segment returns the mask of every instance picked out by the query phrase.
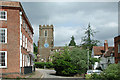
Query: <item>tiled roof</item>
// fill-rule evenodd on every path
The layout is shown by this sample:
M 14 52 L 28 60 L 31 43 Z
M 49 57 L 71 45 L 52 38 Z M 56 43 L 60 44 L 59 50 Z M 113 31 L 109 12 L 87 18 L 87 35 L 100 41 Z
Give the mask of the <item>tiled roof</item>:
M 109 49 L 104 56 L 107 57 L 111 56 L 111 53 L 114 53 L 114 47 L 110 47 Z
M 102 46 L 93 46 L 94 56 L 95 56 L 103 54 L 104 50 L 104 47 Z
M 93 46 L 94 56 L 101 55 L 105 53 L 104 48 L 104 46 Z M 105 55 L 106 57 L 109 56 L 110 56 L 111 51 L 113 54 L 114 50 L 114 47 L 108 47 L 108 50 Z

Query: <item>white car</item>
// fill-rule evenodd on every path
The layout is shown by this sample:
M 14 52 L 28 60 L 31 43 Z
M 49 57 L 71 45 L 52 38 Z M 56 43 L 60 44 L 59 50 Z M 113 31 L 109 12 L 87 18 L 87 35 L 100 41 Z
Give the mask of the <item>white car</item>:
M 103 71 L 99 70 L 87 70 L 87 74 L 93 74 L 94 73 L 99 74 Z

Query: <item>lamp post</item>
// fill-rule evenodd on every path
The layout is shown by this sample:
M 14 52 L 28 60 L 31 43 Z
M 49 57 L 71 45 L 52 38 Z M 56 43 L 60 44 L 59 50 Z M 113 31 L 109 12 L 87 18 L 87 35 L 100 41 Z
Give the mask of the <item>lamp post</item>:
M 46 58 L 44 58 L 44 62 L 46 63 Z M 46 65 L 44 65 L 44 69 L 46 69 Z

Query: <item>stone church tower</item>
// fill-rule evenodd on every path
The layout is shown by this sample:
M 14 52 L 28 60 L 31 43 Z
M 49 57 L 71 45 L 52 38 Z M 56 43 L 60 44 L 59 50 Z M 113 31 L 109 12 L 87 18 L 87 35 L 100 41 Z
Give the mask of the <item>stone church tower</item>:
M 53 31 L 54 33 L 53 25 L 42 25 L 44 26 L 40 25 L 39 26 L 39 36 L 38 47 L 38 51 L 37 60 L 38 62 L 43 61 L 45 62 L 49 60 L 50 52 L 51 50 L 54 46 L 54 36 Z

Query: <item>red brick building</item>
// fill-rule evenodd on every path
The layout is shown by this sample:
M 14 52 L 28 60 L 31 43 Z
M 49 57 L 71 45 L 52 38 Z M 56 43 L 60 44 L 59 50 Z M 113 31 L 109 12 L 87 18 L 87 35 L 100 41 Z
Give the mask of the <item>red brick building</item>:
M 114 38 L 114 42 L 115 52 L 115 63 L 120 63 L 120 36 L 118 36 Z
M 0 76 L 4 77 L 18 77 L 22 74 L 30 73 L 32 70 L 33 62 L 32 64 L 33 56 L 33 29 L 22 7 L 20 2 L 6 1 L 0 1 Z

